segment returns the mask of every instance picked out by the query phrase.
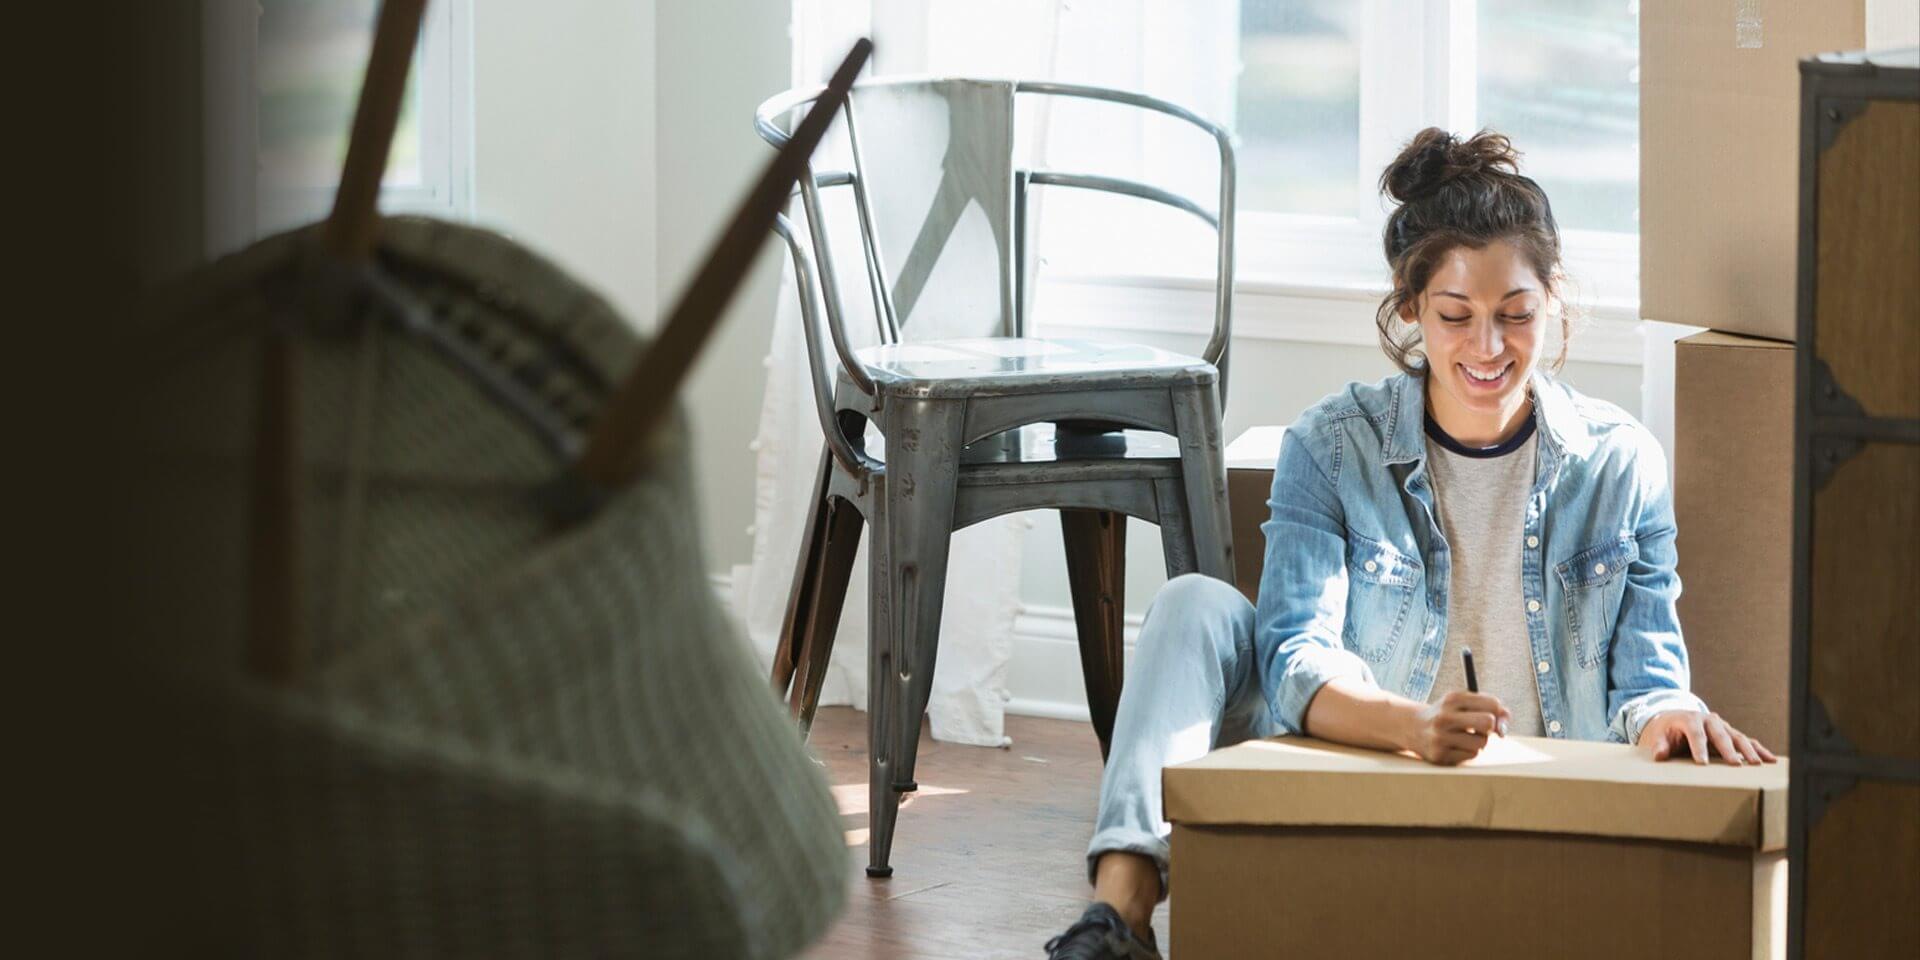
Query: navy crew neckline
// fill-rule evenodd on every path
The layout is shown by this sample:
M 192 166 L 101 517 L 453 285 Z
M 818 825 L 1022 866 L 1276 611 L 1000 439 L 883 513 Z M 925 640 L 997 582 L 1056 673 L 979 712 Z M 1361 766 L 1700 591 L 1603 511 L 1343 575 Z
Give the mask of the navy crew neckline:
M 1480 459 L 1496 458 L 1514 452 L 1527 442 L 1536 431 L 1536 418 L 1530 414 L 1513 436 L 1495 446 L 1479 448 L 1468 446 L 1445 432 L 1429 412 L 1424 412 L 1424 430 L 1427 436 L 1448 451 L 1466 457 Z

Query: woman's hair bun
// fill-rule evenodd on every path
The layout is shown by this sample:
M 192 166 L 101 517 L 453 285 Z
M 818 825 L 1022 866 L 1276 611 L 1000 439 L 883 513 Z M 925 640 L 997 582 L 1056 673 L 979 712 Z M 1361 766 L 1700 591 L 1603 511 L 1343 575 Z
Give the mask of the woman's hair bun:
M 1428 127 L 1414 136 L 1381 175 L 1381 190 L 1403 205 L 1434 194 L 1449 182 L 1503 168 L 1508 173 L 1517 173 L 1519 154 L 1505 135 L 1484 130 L 1464 140 L 1438 127 Z

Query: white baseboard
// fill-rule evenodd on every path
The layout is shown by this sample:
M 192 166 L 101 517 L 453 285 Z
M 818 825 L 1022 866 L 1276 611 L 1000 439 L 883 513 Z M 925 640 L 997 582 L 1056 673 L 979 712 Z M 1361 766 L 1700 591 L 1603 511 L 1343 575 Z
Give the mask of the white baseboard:
M 1007 672 L 1008 714 L 1082 721 L 1090 720 L 1073 616 L 1071 608 L 1041 605 L 1024 605 L 1014 622 L 1012 650 Z M 1130 666 L 1142 618 L 1130 615 L 1124 620 L 1125 658 Z
M 1071 704 L 1057 701 L 1014 698 L 1006 701 L 1005 714 L 1030 717 L 1090 723 L 1090 711 L 1083 699 L 1076 704 Z

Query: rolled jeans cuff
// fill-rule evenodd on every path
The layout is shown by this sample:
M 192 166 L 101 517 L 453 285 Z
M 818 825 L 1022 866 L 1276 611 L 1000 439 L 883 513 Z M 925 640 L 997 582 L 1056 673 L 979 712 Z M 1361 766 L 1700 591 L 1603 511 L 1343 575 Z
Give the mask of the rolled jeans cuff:
M 1091 840 L 1087 859 L 1089 884 L 1095 883 L 1100 856 L 1110 852 L 1129 852 L 1148 857 L 1154 861 L 1158 871 L 1160 883 L 1159 899 L 1163 901 L 1167 898 L 1169 889 L 1169 845 L 1167 839 L 1127 827 L 1111 827 L 1098 831 Z

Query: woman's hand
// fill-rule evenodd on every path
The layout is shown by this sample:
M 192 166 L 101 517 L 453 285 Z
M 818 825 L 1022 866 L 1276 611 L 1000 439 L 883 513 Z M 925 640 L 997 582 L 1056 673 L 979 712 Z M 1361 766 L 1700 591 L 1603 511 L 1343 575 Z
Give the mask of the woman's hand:
M 1477 756 L 1485 747 L 1490 736 L 1496 733 L 1504 735 L 1512 718 L 1511 712 L 1495 697 L 1487 694 L 1455 691 L 1418 711 L 1407 747 L 1424 760 L 1438 765 L 1455 765 Z
M 1679 748 L 1686 749 L 1697 764 L 1709 763 L 1709 748 L 1734 765 L 1772 763 L 1778 758 L 1763 745 L 1729 725 L 1718 714 L 1687 710 L 1659 713 L 1648 721 L 1641 731 L 1638 745 L 1649 750 L 1654 761 L 1666 760 Z

